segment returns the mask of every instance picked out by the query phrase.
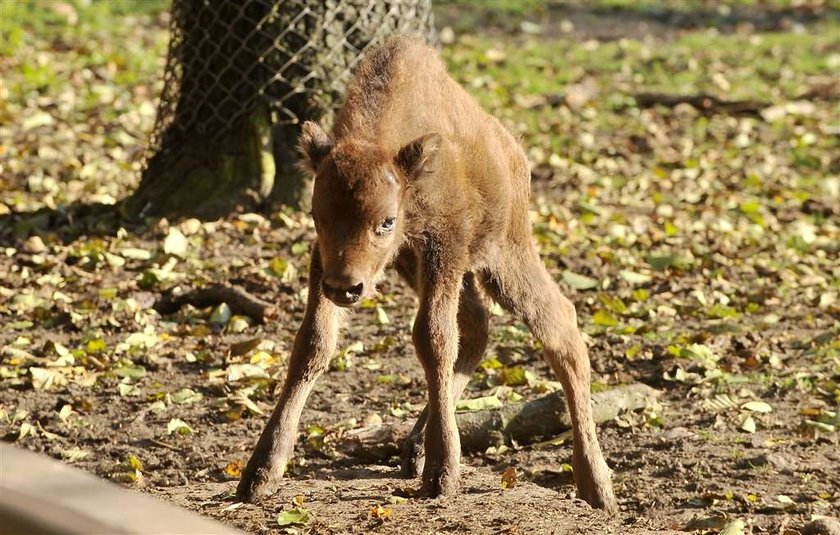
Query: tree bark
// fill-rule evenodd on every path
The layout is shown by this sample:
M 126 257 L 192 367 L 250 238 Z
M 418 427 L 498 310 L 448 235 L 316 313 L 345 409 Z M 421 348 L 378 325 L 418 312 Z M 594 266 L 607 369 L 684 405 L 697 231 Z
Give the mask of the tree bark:
M 275 172 L 272 150 L 272 134 L 267 106 L 256 97 L 267 75 L 258 53 L 270 44 L 254 26 L 268 15 L 271 5 L 264 0 L 250 0 L 244 3 L 237 0 L 174 0 L 172 12 L 173 23 L 164 90 L 158 120 L 160 148 L 149 161 L 139 187 L 127 203 L 129 213 L 144 216 L 193 216 L 208 219 L 219 217 L 239 205 L 252 205 L 271 191 Z
M 150 160 L 139 187 L 127 201 L 128 213 L 144 217 L 195 217 L 206 220 L 215 219 L 228 213 L 237 206 L 254 206 L 269 195 L 273 187 L 275 168 L 272 152 L 271 130 L 264 111 L 257 109 L 218 140 L 206 135 L 182 136 L 179 141 L 172 141 Z

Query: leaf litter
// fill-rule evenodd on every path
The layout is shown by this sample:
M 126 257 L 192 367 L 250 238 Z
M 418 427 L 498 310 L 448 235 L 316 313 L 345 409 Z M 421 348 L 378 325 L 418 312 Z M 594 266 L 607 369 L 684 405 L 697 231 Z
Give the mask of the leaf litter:
M 683 14 L 697 25 L 676 32 L 647 13 L 658 33 L 603 38 L 583 22 L 549 8 L 544 19 L 513 9 L 509 31 L 474 31 L 444 16 L 453 42 L 442 50 L 453 74 L 519 137 L 527 148 L 533 169 L 533 226 L 550 273 L 577 305 L 578 321 L 584 327 L 596 380 L 604 385 L 641 381 L 664 391 L 663 407 L 654 414 L 624 416 L 599 431 L 627 518 L 645 517 L 653 527 L 776 532 L 816 515 L 838 516 L 836 443 L 840 427 L 839 187 L 835 95 L 816 91 L 839 64 L 836 20 L 765 31 L 760 26 L 727 32 L 705 26 L 702 13 L 690 9 Z M 246 442 L 252 443 L 270 413 L 306 298 L 307 253 L 313 230 L 309 216 L 285 210 L 273 215 L 244 214 L 217 221 L 158 221 L 121 229 L 115 217 L 62 215 L 76 202 L 110 205 L 136 186 L 145 135 L 154 123 L 154 98 L 166 44 L 166 17 L 157 12 L 122 15 L 132 24 L 100 24 L 111 7 L 68 2 L 79 13 L 75 26 L 65 18 L 15 39 L 16 25 L 39 24 L 11 18 L 1 66 L 7 93 L 0 108 L 0 431 L 6 438 L 132 486 L 143 485 L 172 493 L 237 478 Z M 297 492 L 306 487 L 295 478 L 331 468 L 336 461 L 331 443 L 345 430 L 367 420 L 411 425 L 424 403 L 423 376 L 409 346 L 415 302 L 394 277 L 387 278 L 369 307 L 354 316 L 331 367 L 309 401 L 301 427 L 324 430 L 302 439 L 289 473 Z M 487 364 L 475 374 L 459 407 L 472 411 L 559 390 L 525 327 L 496 306 Z M 570 441 L 544 437 L 552 444 L 493 446 L 492 453 L 465 458 L 467 467 L 552 465 L 553 470 L 520 471 L 516 488 L 504 494 L 539 491 L 542 486 L 574 494 L 566 473 L 558 468 L 572 459 Z M 165 291 L 231 281 L 278 306 L 275 322 L 258 323 L 229 309 L 186 305 L 175 313 L 159 314 L 153 304 Z M 757 115 L 711 114 L 685 103 L 639 107 L 632 97 L 647 91 L 679 96 L 709 94 L 768 103 Z M 288 525 L 306 529 L 335 519 L 323 503 L 309 500 L 307 521 Z M 353 502 L 360 523 L 382 520 L 370 513 L 388 498 Z M 381 528 L 398 530 L 411 517 L 396 507 L 416 507 L 411 499 L 396 506 Z M 253 508 L 232 509 L 228 520 L 241 527 L 253 526 Z M 789 461 L 750 466 L 741 459 L 777 455 Z M 276 510 L 255 515 L 266 525 L 280 521 Z M 97 35 L 98 54 L 89 54 L 88 36 Z M 499 490 L 497 473 L 486 487 Z

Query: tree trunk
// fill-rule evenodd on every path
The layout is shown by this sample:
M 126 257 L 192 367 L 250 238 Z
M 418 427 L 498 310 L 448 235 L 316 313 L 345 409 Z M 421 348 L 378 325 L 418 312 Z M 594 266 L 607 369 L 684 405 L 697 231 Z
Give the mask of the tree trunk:
M 268 109 L 257 97 L 266 75 L 258 54 L 269 45 L 264 35 L 256 30 L 256 25 L 269 14 L 271 7 L 265 0 L 214 0 L 211 4 L 201 0 L 173 0 L 171 39 L 157 126 L 160 146 L 149 162 L 138 189 L 128 202 L 129 212 L 143 216 L 190 216 L 214 218 L 226 213 L 236 206 L 253 204 L 271 191 L 275 174 Z
M 138 190 L 126 201 L 128 213 L 145 216 L 192 216 L 214 219 L 237 207 L 252 207 L 270 198 L 296 207 L 308 198 L 308 183 L 297 165 L 296 143 L 303 120 L 329 121 L 362 50 L 394 33 L 413 33 L 431 37 L 431 0 L 321 0 L 173 0 L 171 40 L 156 128 L 151 144 L 156 153 L 150 158 Z
M 274 159 L 271 150 L 271 130 L 264 110 L 255 110 L 247 117 L 240 120 L 238 124 L 218 140 L 209 135 L 194 135 L 169 144 L 151 159 L 138 189 L 128 201 L 128 211 L 139 216 L 164 217 L 196 217 L 204 219 L 215 219 L 228 213 L 237 206 L 253 206 L 267 197 L 272 188 L 275 174 Z

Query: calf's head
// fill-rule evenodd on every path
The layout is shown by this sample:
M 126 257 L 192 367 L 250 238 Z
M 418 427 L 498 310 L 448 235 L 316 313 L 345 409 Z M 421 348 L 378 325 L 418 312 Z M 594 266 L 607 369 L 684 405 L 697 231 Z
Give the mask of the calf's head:
M 348 139 L 334 141 L 316 124 L 307 121 L 303 126 L 300 144 L 306 163 L 315 176 L 312 211 L 318 237 L 317 244 L 323 270 L 322 282 L 324 295 L 339 306 L 352 306 L 371 292 L 384 269 L 396 254 L 405 236 L 407 206 L 414 181 L 431 171 L 440 142 L 440 135 L 430 134 L 420 137 L 393 154 L 372 142 Z

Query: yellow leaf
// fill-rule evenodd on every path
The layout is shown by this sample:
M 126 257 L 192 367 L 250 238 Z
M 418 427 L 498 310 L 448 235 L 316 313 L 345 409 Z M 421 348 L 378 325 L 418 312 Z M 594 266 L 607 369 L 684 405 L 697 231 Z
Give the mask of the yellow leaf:
M 495 409 L 503 406 L 503 403 L 494 395 L 488 396 L 464 400 L 459 400 L 456 405 L 456 411 L 475 411 L 487 409 Z
M 390 323 L 390 319 L 385 311 L 381 306 L 376 306 L 376 318 L 377 322 L 381 325 L 385 325 Z
M 377 505 L 372 507 L 370 513 L 370 517 L 378 519 L 385 520 L 391 517 L 394 511 L 389 507 L 382 507 L 381 505 Z
M 744 521 L 740 519 L 735 519 L 724 527 L 720 534 L 721 535 L 743 535 L 745 527 Z
M 235 460 L 228 463 L 224 469 L 224 473 L 232 477 L 237 478 L 241 476 L 241 472 L 244 466 L 243 462 L 239 460 Z
M 143 471 L 143 465 L 139 458 L 132 454 L 129 454 L 126 459 L 126 464 L 131 468 L 136 471 Z

